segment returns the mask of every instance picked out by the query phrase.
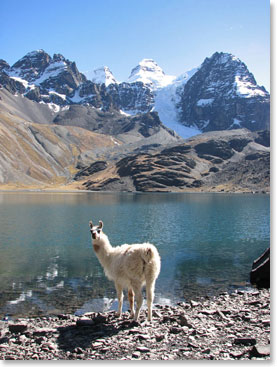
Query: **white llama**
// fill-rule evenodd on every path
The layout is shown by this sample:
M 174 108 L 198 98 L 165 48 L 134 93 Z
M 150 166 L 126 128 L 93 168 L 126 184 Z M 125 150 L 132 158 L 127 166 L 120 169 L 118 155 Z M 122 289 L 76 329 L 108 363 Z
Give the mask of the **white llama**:
M 93 222 L 89 221 L 92 238 L 92 242 L 95 253 L 99 261 L 103 267 L 106 275 L 109 279 L 114 281 L 118 299 L 118 310 L 117 315 L 121 317 L 123 298 L 123 289 L 128 288 L 128 297 L 130 305 L 131 315 L 137 322 L 143 299 L 142 292 L 141 292 L 143 285 L 146 285 L 146 292 L 148 312 L 148 321 L 152 321 L 152 306 L 154 295 L 155 282 L 160 272 L 160 256 L 155 246 L 149 243 L 137 244 L 126 244 L 116 247 L 112 247 L 107 236 L 103 232 L 103 222 L 99 221 L 99 226 L 93 226 Z M 134 295 L 136 302 L 136 311 L 134 311 Z

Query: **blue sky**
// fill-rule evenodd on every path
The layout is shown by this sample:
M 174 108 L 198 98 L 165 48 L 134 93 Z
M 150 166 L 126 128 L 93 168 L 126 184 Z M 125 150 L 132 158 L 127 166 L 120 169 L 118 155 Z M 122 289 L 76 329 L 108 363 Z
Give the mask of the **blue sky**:
M 199 65 L 216 51 L 229 52 L 240 58 L 254 75 L 258 83 L 270 90 L 270 0 L 99 0 L 50 0 L 46 1 L 30 0 L 1 0 L 0 6 L 1 16 L 0 30 L 1 58 L 12 64 L 29 52 L 38 49 L 43 49 L 52 56 L 55 53 L 60 53 L 72 61 L 76 61 L 78 69 L 83 72 L 106 65 L 110 68 L 117 80 L 122 81 L 127 79 L 132 69 L 142 58 L 152 58 L 160 65 L 166 74 L 179 75 L 186 71 Z

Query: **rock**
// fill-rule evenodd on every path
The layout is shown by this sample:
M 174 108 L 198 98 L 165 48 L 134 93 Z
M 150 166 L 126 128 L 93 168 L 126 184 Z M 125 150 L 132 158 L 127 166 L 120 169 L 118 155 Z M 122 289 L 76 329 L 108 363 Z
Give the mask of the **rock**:
M 263 254 L 253 262 L 252 269 L 250 273 L 250 281 L 252 284 L 256 284 L 259 288 L 269 288 L 270 286 L 270 248 L 267 248 Z
M 262 357 L 269 356 L 270 354 L 270 344 L 266 345 L 256 344 L 258 345 L 253 346 L 253 347 L 250 351 L 250 355 L 253 357 Z
M 77 327 L 76 318 L 72 317 L 39 317 L 32 319 L 22 319 L 19 323 L 26 323 L 29 330 L 20 335 L 9 332 L 8 323 L 0 323 L 1 332 L 0 347 L 0 360 L 15 359 L 88 360 L 94 359 L 99 360 L 143 359 L 148 360 L 184 359 L 197 360 L 206 359 L 223 360 L 231 359 L 235 360 L 256 358 L 270 360 L 270 347 L 269 320 L 270 292 L 266 288 L 253 295 L 247 292 L 233 296 L 220 296 L 199 301 L 199 307 L 188 307 L 184 313 L 184 303 L 175 306 L 169 305 L 158 307 L 162 317 L 167 317 L 168 322 L 161 322 L 162 318 L 153 319 L 151 324 L 146 323 L 133 325 L 128 312 L 123 312 L 121 319 L 115 316 L 114 311 L 102 313 L 90 313 L 78 319 L 99 321 L 91 327 Z M 226 320 L 214 313 L 219 308 L 223 314 L 228 314 L 230 319 Z M 194 326 L 189 328 L 180 324 L 190 325 L 191 322 Z M 260 300 L 250 306 L 248 302 Z M 146 316 L 147 312 L 143 310 L 142 315 Z M 251 321 L 246 319 L 251 314 Z M 247 332 L 247 335 L 241 334 Z
M 57 329 L 49 328 L 37 328 L 39 329 L 35 329 L 33 332 L 33 335 L 36 336 L 44 336 L 50 333 L 54 333 L 56 330 Z
M 178 321 L 181 326 L 185 326 L 191 328 L 192 328 L 192 326 L 190 322 L 189 322 L 187 317 L 185 315 L 181 314 L 179 317 L 179 321 Z
M 92 348 L 97 348 L 95 349 L 102 347 L 103 343 L 101 342 L 96 342 L 92 343 Z
M 16 324 L 9 324 L 9 331 L 13 333 L 21 333 L 27 330 L 28 326 L 26 323 L 20 323 Z
M 138 337 L 139 340 L 147 340 L 151 338 L 149 335 L 141 334 L 139 334 Z
M 218 157 L 225 160 L 230 158 L 232 157 L 234 153 L 230 145 L 226 142 L 222 140 L 221 141 L 213 140 L 211 140 L 207 141 L 209 142 L 201 143 L 195 146 L 195 149 L 199 157 L 200 155 L 200 158 L 202 154 L 205 154 Z
M 105 161 L 99 161 L 92 163 L 90 166 L 85 168 L 81 170 L 74 176 L 74 180 L 78 180 L 82 179 L 87 176 L 91 175 L 95 173 L 106 169 L 107 167 L 107 162 Z
M 95 321 L 91 319 L 80 319 L 76 321 L 76 326 L 79 327 L 90 327 L 94 325 L 95 325 Z
M 137 359 L 140 358 L 141 354 L 139 351 L 136 351 L 132 353 L 132 357 Z
M 270 321 L 271 323 L 270 319 L 266 319 L 268 320 L 262 320 L 262 324 L 265 326 L 270 326 Z
M 152 316 L 157 318 L 161 318 L 162 317 L 161 313 L 157 312 L 159 311 L 153 310 Z
M 192 307 L 198 307 L 200 304 L 197 302 L 193 300 L 190 301 Z
M 241 338 L 237 338 L 234 340 L 234 344 L 239 345 L 254 345 L 256 344 L 256 340 L 255 338 L 247 337 L 239 337 Z
M 161 342 L 164 338 L 165 340 L 165 335 L 163 334 L 159 334 L 161 335 L 156 335 L 156 341 L 159 342 Z
M 138 351 L 144 353 L 150 352 L 150 349 L 147 347 L 143 346 L 139 346 L 135 349 Z
M 174 334 L 178 334 L 184 331 L 183 330 L 181 327 L 171 327 L 169 330 L 170 333 Z
M 245 353 L 245 351 L 234 351 L 230 353 L 230 356 L 236 359 L 238 359 L 242 357 Z

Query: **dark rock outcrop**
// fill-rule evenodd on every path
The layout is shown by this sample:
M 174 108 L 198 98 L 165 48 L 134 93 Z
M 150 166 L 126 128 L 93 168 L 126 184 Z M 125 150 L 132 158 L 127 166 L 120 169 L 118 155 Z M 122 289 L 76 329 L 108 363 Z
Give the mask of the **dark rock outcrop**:
M 105 161 L 99 161 L 92 163 L 90 166 L 85 168 L 81 170 L 74 176 L 74 180 L 79 180 L 87 176 L 89 176 L 95 173 L 106 169 L 107 167 L 107 162 Z
M 253 262 L 252 269 L 250 273 L 250 282 L 255 285 L 259 288 L 270 288 L 270 248 L 269 248 L 265 250 L 265 251 L 262 255 Z

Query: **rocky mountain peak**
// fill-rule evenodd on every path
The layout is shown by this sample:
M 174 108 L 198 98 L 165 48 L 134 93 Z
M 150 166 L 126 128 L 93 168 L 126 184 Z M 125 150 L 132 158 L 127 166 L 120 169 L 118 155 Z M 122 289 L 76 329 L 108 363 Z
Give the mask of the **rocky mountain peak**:
M 5 60 L 1 59 L 0 60 L 0 72 L 6 70 L 7 70 L 11 67 L 10 66 Z
M 103 67 L 98 68 L 93 71 L 91 77 L 92 82 L 96 83 L 97 84 L 104 84 L 107 86 L 111 84 L 117 84 L 118 82 L 115 78 L 111 71 L 107 66 L 103 66 Z
M 166 75 L 160 66 L 152 59 L 142 59 L 136 67 L 132 69 L 131 73 L 127 81 L 128 83 L 141 82 L 150 86 L 150 88 L 155 89 L 163 87 L 171 83 L 176 77 L 174 76 Z
M 50 64 L 51 58 L 44 50 L 37 50 L 28 53 L 14 64 L 12 68 L 14 75 L 30 81 L 36 79 L 46 68 Z
M 263 87 L 258 86 L 254 77 L 243 62 L 232 54 L 220 52 L 216 52 L 210 58 L 206 58 L 199 69 L 188 81 L 180 94 L 181 98 L 178 107 L 179 107 L 180 119 L 186 126 L 194 126 L 203 131 L 218 130 L 245 127 L 251 130 L 256 130 L 269 125 L 269 116 L 268 112 L 269 104 L 269 94 Z M 257 109 L 253 107 L 256 104 Z
M 65 57 L 61 54 L 54 54 L 53 57 L 53 61 L 55 62 L 62 61 L 66 61 Z

